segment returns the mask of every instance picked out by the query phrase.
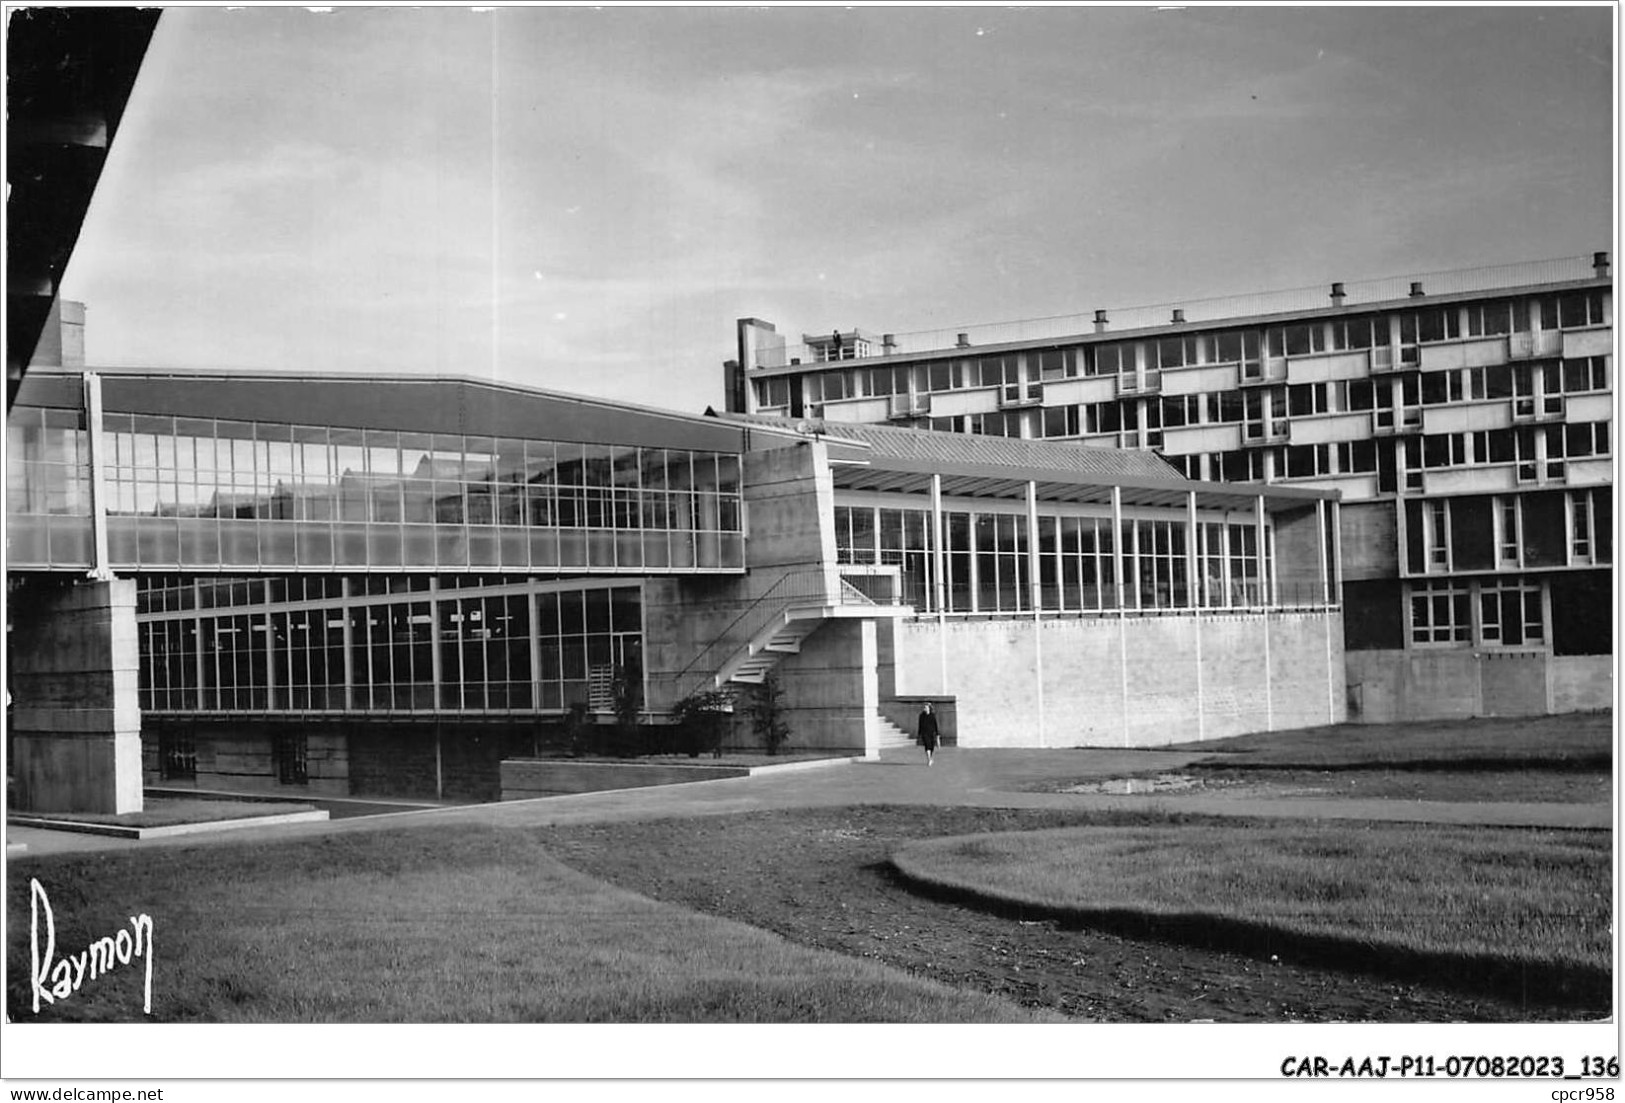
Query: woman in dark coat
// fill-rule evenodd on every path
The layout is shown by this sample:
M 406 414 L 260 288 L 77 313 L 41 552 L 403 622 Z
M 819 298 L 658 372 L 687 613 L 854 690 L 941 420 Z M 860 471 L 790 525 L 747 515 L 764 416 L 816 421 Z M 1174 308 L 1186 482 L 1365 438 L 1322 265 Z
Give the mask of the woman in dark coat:
M 927 702 L 919 716 L 917 728 L 918 740 L 924 747 L 928 766 L 932 765 L 939 738 L 938 722 L 931 703 Z

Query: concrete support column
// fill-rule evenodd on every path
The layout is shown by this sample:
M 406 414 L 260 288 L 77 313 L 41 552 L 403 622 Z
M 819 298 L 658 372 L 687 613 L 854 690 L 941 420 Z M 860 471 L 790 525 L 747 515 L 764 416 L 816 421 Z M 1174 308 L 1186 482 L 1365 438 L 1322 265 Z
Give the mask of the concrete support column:
M 1121 487 L 1113 486 L 1111 490 L 1112 525 L 1113 529 L 1112 550 L 1116 606 L 1119 616 L 1123 615 L 1124 605 L 1124 588 L 1123 569 L 1124 561 L 1122 543 L 1122 508 Z
M 43 581 L 17 591 L 10 602 L 11 627 L 9 676 L 12 699 L 11 734 L 17 808 L 37 812 L 129 813 L 142 810 L 141 722 L 138 693 L 139 647 L 135 614 L 136 584 L 131 578 L 61 584 Z

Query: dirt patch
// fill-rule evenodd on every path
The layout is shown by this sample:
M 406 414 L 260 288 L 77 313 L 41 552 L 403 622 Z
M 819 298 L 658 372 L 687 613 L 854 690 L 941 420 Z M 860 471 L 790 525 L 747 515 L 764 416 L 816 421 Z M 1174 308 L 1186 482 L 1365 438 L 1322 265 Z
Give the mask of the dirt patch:
M 1606 1009 L 1524 1005 L 1306 965 L 1275 954 L 1256 956 L 1068 927 L 1054 920 L 995 914 L 914 893 L 894 877 L 887 858 L 899 843 L 927 837 L 1096 823 L 1169 822 L 1169 817 L 964 808 L 929 809 L 870 806 L 538 829 L 556 854 L 578 869 L 647 895 L 770 930 L 797 943 L 881 961 L 913 974 L 1092 1022 L 1473 1022 L 1562 1020 L 1606 1014 Z

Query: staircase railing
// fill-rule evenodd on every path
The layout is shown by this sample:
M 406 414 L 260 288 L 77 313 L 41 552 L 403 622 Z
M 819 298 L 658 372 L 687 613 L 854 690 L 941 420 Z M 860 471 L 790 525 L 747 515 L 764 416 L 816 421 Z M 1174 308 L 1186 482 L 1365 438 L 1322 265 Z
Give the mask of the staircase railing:
M 823 605 L 832 602 L 823 568 L 806 568 L 786 573 L 755 598 L 747 602 L 738 614 L 709 643 L 672 677 L 672 685 L 678 689 L 677 700 L 701 689 L 733 654 L 746 645 L 774 619 L 796 605 Z M 690 677 L 697 668 L 705 672 L 700 677 Z

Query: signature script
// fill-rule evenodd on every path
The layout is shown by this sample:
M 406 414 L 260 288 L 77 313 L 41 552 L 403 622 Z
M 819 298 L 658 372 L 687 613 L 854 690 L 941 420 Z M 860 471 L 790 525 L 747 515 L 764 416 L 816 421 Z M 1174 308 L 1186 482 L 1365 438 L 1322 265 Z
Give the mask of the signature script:
M 81 952 L 54 961 L 56 945 L 54 917 L 47 892 L 37 879 L 30 878 L 31 902 L 31 981 L 34 1013 L 39 1013 L 42 999 L 47 1006 L 68 998 L 80 989 L 87 979 L 93 980 L 137 959 L 143 959 L 145 967 L 144 1013 L 151 1014 L 153 955 L 153 920 L 145 913 L 129 917 L 129 928 L 95 940 Z M 40 936 L 43 911 L 45 940 L 42 955 Z

